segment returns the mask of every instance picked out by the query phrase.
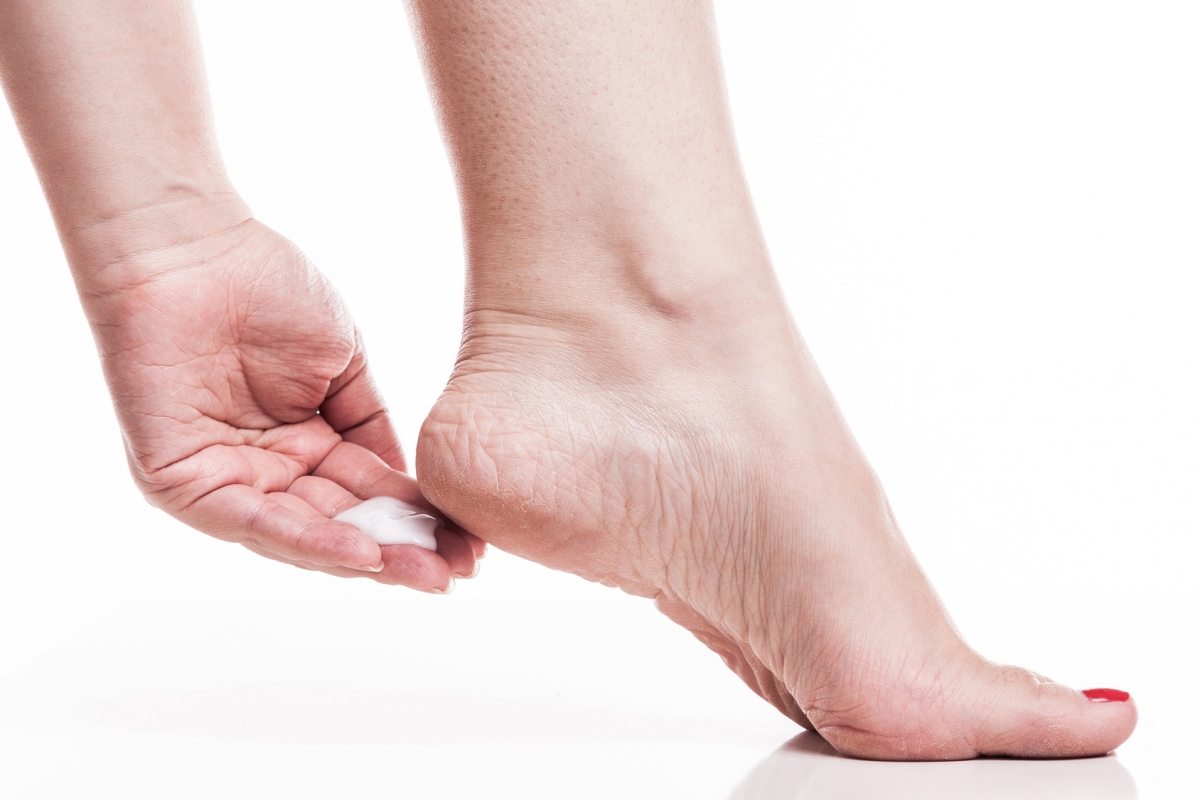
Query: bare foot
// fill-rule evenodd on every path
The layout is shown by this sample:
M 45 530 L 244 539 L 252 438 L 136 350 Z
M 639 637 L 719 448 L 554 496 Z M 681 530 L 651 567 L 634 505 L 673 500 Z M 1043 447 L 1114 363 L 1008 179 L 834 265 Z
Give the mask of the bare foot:
M 413 0 L 414 17 L 459 184 L 469 265 L 465 335 L 456 370 L 422 430 L 417 455 L 419 485 L 429 499 L 468 530 L 512 553 L 656 600 L 661 609 L 719 653 L 751 687 L 799 723 L 811 725 L 843 753 L 875 758 L 948 759 L 987 754 L 1070 756 L 1104 753 L 1128 738 L 1137 717 L 1132 702 L 1100 702 L 1023 670 L 991 664 L 964 644 L 905 544 L 878 481 L 855 443 L 784 307 L 742 174 L 724 97 L 711 9 L 706 2 L 646 3 L 639 0 Z
M 686 314 L 653 302 L 612 302 L 592 292 L 518 312 L 506 309 L 513 296 L 474 294 L 458 368 L 422 430 L 417 456 L 420 485 L 426 496 L 461 525 L 504 550 L 656 601 L 660 609 L 718 653 L 750 687 L 798 723 L 814 728 L 842 753 L 884 759 L 960 759 L 988 753 L 1018 756 L 1081 756 L 1107 752 L 1128 738 L 1137 718 L 1133 702 L 1098 702 L 1028 671 L 989 663 L 964 644 L 906 545 L 875 476 L 856 445 L 776 293 L 729 287 L 720 292 L 721 304 Z

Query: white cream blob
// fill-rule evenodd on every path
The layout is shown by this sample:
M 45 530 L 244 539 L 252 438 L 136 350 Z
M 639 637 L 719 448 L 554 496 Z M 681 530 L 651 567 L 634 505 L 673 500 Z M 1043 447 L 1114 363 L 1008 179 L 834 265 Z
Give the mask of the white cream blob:
M 334 519 L 355 526 L 381 545 L 414 544 L 435 552 L 437 548 L 434 532 L 440 523 L 437 519 L 422 509 L 394 498 L 381 496 L 369 499 L 337 515 Z

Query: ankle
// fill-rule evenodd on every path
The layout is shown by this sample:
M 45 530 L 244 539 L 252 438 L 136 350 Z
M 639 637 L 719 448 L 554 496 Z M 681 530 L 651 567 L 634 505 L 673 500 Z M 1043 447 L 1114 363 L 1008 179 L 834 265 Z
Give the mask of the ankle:
M 648 218 L 629 224 L 610 216 L 605 220 L 527 229 L 506 225 L 468 231 L 468 289 L 466 311 L 472 322 L 499 317 L 536 321 L 564 331 L 583 331 L 610 339 L 646 334 L 647 324 L 662 334 L 673 328 L 706 330 L 729 329 L 730 323 L 772 315 L 787 315 L 765 248 L 753 222 L 734 231 L 706 225 L 686 231 L 669 220 Z

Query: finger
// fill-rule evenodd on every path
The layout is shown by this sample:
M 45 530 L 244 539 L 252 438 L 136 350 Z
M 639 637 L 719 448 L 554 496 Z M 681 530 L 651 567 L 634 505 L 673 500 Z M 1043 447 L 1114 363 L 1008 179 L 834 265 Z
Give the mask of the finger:
M 488 546 L 486 542 L 479 537 L 464 530 L 455 523 L 448 521 L 447 527 L 458 532 L 470 543 L 473 552 L 476 559 L 481 559 L 486 555 Z
M 320 407 L 320 413 L 343 438 L 372 452 L 391 468 L 402 472 L 406 472 L 406 463 L 398 437 L 391 422 L 385 403 L 367 368 L 365 354 L 361 348 L 344 375 L 331 385 L 329 394 Z
M 326 478 L 314 476 L 304 476 L 293 483 L 288 492 L 302 499 L 318 512 L 331 518 L 363 502 L 341 486 Z M 439 527 L 435 534 L 437 541 L 437 553 L 447 562 L 449 573 L 459 577 L 470 577 L 475 573 L 476 559 L 473 543 L 466 537 L 475 538 L 469 534 L 446 527 Z M 390 545 L 381 548 L 387 564 Z
M 362 447 L 344 441 L 335 446 L 312 473 L 317 476 L 327 478 L 344 487 L 357 497 L 363 499 L 379 496 L 390 496 L 429 510 L 444 519 L 443 515 L 422 495 L 416 480 L 409 475 L 392 470 L 374 454 Z M 447 529 L 464 537 L 470 544 L 476 559 L 483 557 L 486 553 L 487 545 L 482 539 L 464 530 L 454 522 L 447 520 L 445 524 Z
M 453 589 L 455 579 L 447 562 L 440 554 L 415 545 L 404 544 L 382 546 L 385 566 L 384 570 L 373 578 L 381 582 L 404 586 L 426 592 L 447 593 Z
M 309 571 L 320 572 L 341 578 L 366 578 L 385 585 L 395 585 L 435 594 L 445 594 L 453 584 L 453 579 L 443 561 L 440 568 L 418 554 L 416 563 L 406 558 L 404 553 L 397 554 L 391 551 L 413 548 L 437 559 L 436 555 L 417 547 L 408 545 L 382 547 L 387 564 L 381 572 L 375 573 L 340 567 L 332 567 L 291 560 L 249 542 L 242 542 L 243 547 L 268 559 Z
M 473 549 L 469 541 L 461 534 L 444 527 L 439 527 L 435 532 L 437 542 L 438 552 L 446 562 L 451 573 L 459 577 L 468 578 L 475 576 L 477 563 Z
M 343 487 L 361 500 L 379 496 L 389 496 L 441 515 L 423 496 L 414 478 L 389 466 L 377 454 L 362 446 L 344 441 L 333 448 L 311 474 L 330 480 Z
M 337 483 L 359 498 L 368 499 L 378 496 L 389 496 L 426 509 L 441 517 L 441 512 L 425 499 L 413 477 L 389 468 L 375 455 L 366 449 L 344 441 L 334 447 L 313 473 L 316 477 L 324 477 Z M 446 537 L 439 528 L 439 553 L 443 548 L 443 537 L 454 557 L 459 560 L 452 567 L 454 574 L 466 577 L 475 574 L 475 560 L 486 552 L 486 545 L 483 540 L 465 531 L 452 522 L 445 522 Z M 471 551 L 470 564 L 465 563 L 459 543 L 451 534 L 467 544 Z
M 268 500 L 279 503 L 286 508 L 298 514 L 311 521 L 325 520 L 329 519 L 328 515 L 324 515 L 301 497 L 284 492 L 270 492 L 265 494 Z
M 344 441 L 334 447 L 313 473 L 317 478 L 325 478 L 338 484 L 359 498 L 368 499 L 378 496 L 389 496 L 426 509 L 441 518 L 440 513 L 423 496 L 414 478 L 389 468 L 374 454 L 362 447 Z M 448 561 L 452 574 L 462 577 L 469 577 L 475 574 L 476 553 L 483 553 L 482 541 L 451 524 L 437 529 L 438 550 Z
M 444 525 L 447 529 L 456 533 L 463 537 L 470 545 L 475 559 L 481 559 L 486 555 L 488 546 L 484 540 L 477 536 L 465 530 L 452 520 L 445 519 Z
M 311 513 L 297 506 L 298 498 L 284 500 L 277 494 L 269 496 L 252 487 L 241 484 L 229 484 L 205 495 L 191 504 L 181 516 L 185 522 L 203 531 L 228 541 L 253 544 L 289 560 L 324 566 L 368 570 L 379 568 L 382 564 L 379 545 L 352 525 L 331 521 L 311 508 Z
M 292 483 L 287 492 L 294 495 L 328 518 L 332 518 L 362 502 L 359 498 L 338 484 L 329 479 L 310 475 L 301 477 Z

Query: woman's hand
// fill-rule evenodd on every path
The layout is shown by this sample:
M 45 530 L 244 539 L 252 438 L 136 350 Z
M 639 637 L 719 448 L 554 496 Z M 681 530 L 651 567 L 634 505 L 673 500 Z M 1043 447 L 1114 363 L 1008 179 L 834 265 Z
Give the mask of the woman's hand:
M 383 493 L 418 502 L 416 483 L 404 474 L 400 447 L 369 376 L 360 337 L 336 293 L 295 247 L 251 218 L 225 173 L 212 124 L 196 23 L 189 0 L 0 0 L 0 79 L 38 172 L 99 347 L 135 478 L 150 501 L 195 527 L 279 560 L 340 575 L 373 575 L 377 580 L 425 589 L 446 589 L 454 574 L 469 574 L 483 542 L 460 532 L 441 532 L 437 554 L 411 546 L 381 547 L 352 527 L 329 519 L 357 499 Z
M 445 591 L 457 575 L 471 575 L 483 541 L 462 531 L 439 528 L 437 554 L 412 545 L 380 546 L 355 528 L 330 518 L 365 498 L 385 494 L 428 507 L 405 467 L 403 452 L 369 372 L 361 337 L 336 291 L 293 244 L 251 218 L 217 232 L 163 246 L 145 243 L 110 263 L 89 270 L 79 289 L 96 338 L 135 480 L 149 501 L 187 524 L 223 540 L 236 542 L 269 558 L 341 576 L 361 576 L 429 591 Z

